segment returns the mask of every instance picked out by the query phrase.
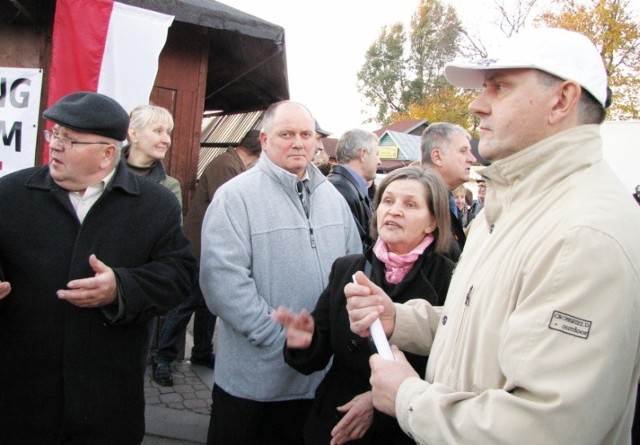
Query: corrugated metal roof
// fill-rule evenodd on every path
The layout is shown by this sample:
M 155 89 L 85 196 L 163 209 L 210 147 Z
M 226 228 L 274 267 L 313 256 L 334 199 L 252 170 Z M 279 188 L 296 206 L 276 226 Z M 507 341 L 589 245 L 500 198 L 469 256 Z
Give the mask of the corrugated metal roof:
M 201 134 L 201 144 L 198 163 L 197 175 L 197 179 L 199 179 L 207 165 L 216 157 L 223 153 L 227 148 L 237 146 L 248 131 L 252 129 L 258 129 L 263 115 L 264 111 L 260 110 L 252 112 L 223 115 L 213 115 L 205 116 L 202 121 Z
M 264 111 L 260 110 L 251 112 L 234 114 L 205 116 L 202 121 L 201 142 L 201 147 L 226 147 L 230 145 L 236 146 L 247 132 L 252 129 L 259 129 L 260 122 Z

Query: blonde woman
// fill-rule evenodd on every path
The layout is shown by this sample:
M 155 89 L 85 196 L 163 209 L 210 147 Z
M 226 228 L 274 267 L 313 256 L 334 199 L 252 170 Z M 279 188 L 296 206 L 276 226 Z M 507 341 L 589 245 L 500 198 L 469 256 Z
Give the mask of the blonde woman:
M 139 105 L 130 112 L 130 121 L 127 138 L 128 145 L 122 148 L 122 155 L 131 171 L 138 175 L 147 177 L 159 183 L 172 191 L 182 205 L 181 187 L 178 180 L 166 174 L 162 161 L 165 157 L 172 143 L 171 135 L 174 125 L 173 117 L 167 109 L 153 105 Z
M 182 206 L 181 186 L 178 180 L 166 174 L 162 161 L 165 157 L 172 143 L 171 135 L 174 125 L 173 117 L 169 111 L 162 107 L 149 104 L 137 106 L 129 114 L 130 121 L 127 137 L 128 145 L 122 148 L 122 156 L 125 160 L 127 167 L 135 174 L 146 177 L 164 186 L 174 194 Z M 162 386 L 173 386 L 173 378 L 171 373 L 170 362 L 159 361 L 154 353 L 152 364 L 152 378 Z M 178 308 L 175 308 L 167 314 L 160 337 L 162 338 L 164 330 L 169 331 L 174 319 L 173 315 Z M 158 349 L 160 346 L 160 340 L 158 340 Z

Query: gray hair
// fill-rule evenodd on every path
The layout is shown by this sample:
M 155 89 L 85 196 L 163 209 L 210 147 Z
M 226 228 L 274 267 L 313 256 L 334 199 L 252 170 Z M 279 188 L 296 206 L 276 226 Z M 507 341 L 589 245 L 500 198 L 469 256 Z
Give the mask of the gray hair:
M 353 160 L 358 158 L 358 154 L 361 149 L 365 149 L 370 154 L 378 145 L 379 140 L 377 134 L 357 128 L 346 131 L 339 139 L 336 146 L 336 156 L 339 164 L 345 164 Z
M 596 100 L 594 96 L 585 89 L 581 87 L 582 93 L 577 107 L 579 119 L 581 124 L 601 124 L 604 120 L 606 115 L 605 108 Z M 539 83 L 547 88 L 552 87 L 564 81 L 564 80 L 554 75 L 537 69 Z
M 432 153 L 436 148 L 446 152 L 449 148 L 453 134 L 462 134 L 471 142 L 471 136 L 466 130 L 459 125 L 445 122 L 438 122 L 430 125 L 422 133 L 420 145 L 421 153 L 421 160 L 423 165 L 433 165 Z
M 123 145 L 122 141 L 112 140 L 113 144 L 116 150 L 116 157 L 115 155 L 116 164 L 120 162 Z

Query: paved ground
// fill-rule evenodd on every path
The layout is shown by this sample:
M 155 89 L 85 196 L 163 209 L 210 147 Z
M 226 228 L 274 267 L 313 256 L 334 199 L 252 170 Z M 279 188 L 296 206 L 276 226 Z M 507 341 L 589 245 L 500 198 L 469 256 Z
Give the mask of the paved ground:
M 174 383 L 173 387 L 164 387 L 159 385 L 151 379 L 151 365 L 147 367 L 144 387 L 146 403 L 145 415 L 146 421 L 146 434 L 142 445 L 192 445 L 205 443 L 210 415 L 211 397 L 211 392 L 213 385 L 213 370 L 199 365 L 192 365 L 188 360 L 171 364 Z M 186 346 L 185 350 L 190 351 L 192 343 L 191 325 L 187 332 Z
M 141 444 L 144 445 L 200 445 L 200 442 L 195 442 L 166 438 L 154 436 L 146 435 L 144 439 Z
M 161 407 L 175 410 L 188 411 L 200 414 L 210 415 L 211 397 L 211 387 L 202 380 L 213 381 L 212 371 L 202 366 L 192 365 L 187 361 L 180 363 L 173 363 L 172 370 L 174 385 L 170 387 L 163 387 L 151 379 L 151 366 L 147 367 L 145 382 L 145 398 L 147 407 Z

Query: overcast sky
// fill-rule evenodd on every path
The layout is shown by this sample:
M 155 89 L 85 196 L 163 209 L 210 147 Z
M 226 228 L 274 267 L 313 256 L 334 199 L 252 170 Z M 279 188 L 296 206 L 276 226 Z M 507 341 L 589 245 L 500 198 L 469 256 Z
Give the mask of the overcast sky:
M 356 127 L 375 129 L 377 125 L 363 125 L 362 121 L 367 117 L 361 111 L 365 106 L 357 90 L 356 75 L 363 63 L 366 50 L 377 38 L 382 27 L 399 21 L 408 23 L 418 4 L 418 0 L 325 0 L 321 1 L 301 0 L 275 0 L 267 1 L 245 0 L 218 0 L 223 3 L 283 27 L 285 32 L 290 98 L 308 106 L 322 126 L 337 137 L 345 130 Z
M 350 128 L 358 127 L 372 129 L 378 128 L 378 124 L 362 124 L 368 115 L 361 111 L 366 107 L 357 89 L 357 73 L 363 64 L 366 50 L 377 38 L 383 25 L 390 25 L 399 21 L 404 23 L 407 30 L 411 16 L 416 10 L 419 0 L 325 0 L 321 1 L 303 0 L 218 0 L 223 3 L 283 27 L 285 31 L 290 98 L 307 105 L 325 130 L 333 132 L 335 138 Z M 500 35 L 493 23 L 495 0 L 442 0 L 455 6 L 463 23 L 471 31 L 480 29 L 484 43 L 491 45 L 493 40 L 487 38 L 492 32 Z M 538 0 L 539 5 L 548 4 L 550 0 Z

